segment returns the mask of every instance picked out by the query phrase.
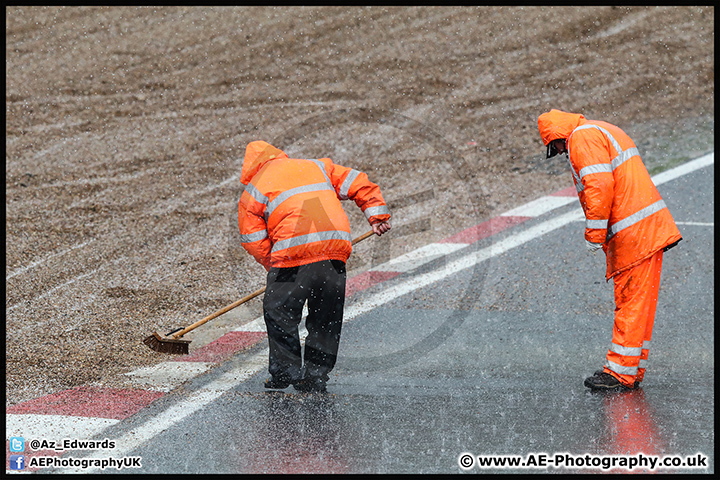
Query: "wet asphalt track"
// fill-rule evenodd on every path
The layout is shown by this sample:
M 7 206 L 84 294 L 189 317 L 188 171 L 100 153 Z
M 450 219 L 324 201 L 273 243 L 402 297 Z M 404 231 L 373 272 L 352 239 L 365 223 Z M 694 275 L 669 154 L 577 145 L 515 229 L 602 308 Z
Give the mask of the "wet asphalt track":
M 537 473 L 602 472 L 585 464 L 570 470 L 548 466 L 536 468 L 460 468 L 460 454 L 532 457 L 539 462 L 565 452 L 577 457 L 627 454 L 707 456 L 708 469 L 668 468 L 660 472 L 714 473 L 714 164 L 659 186 L 685 240 L 664 256 L 663 277 L 648 368 L 642 390 L 612 395 L 589 394 L 581 382 L 602 364 L 611 336 L 613 305 L 612 283 L 604 282 L 604 256 L 586 253 L 582 239 L 583 223 L 576 221 L 433 285 L 403 296 L 349 321 L 344 327 L 338 363 L 329 383 L 327 396 L 263 390 L 265 369 L 127 454 L 142 457 L 142 473 Z M 267 347 L 265 341 L 103 433 L 110 438 L 124 436 L 200 387 L 237 367 Z M 480 248 L 580 206 L 577 202 L 507 230 L 470 248 Z M 442 259 L 421 268 L 426 272 L 448 260 Z M 405 280 L 406 274 L 373 289 Z

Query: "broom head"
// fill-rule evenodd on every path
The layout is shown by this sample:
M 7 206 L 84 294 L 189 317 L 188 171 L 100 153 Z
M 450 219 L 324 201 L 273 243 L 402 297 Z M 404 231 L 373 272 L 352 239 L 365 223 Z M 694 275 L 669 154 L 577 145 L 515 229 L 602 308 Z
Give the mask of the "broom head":
M 155 332 L 143 340 L 143 343 L 153 350 L 161 353 L 178 354 L 189 354 L 189 346 L 190 340 L 178 339 L 163 337 L 156 332 Z

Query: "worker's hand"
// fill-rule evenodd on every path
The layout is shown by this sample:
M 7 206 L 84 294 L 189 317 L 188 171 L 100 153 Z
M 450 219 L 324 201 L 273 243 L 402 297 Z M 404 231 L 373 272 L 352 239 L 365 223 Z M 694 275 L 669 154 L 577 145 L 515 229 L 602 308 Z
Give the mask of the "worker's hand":
M 391 225 L 389 221 L 387 222 L 383 222 L 377 223 L 372 225 L 372 229 L 375 234 L 379 236 L 385 233 L 391 229 Z
M 594 243 L 587 240 L 585 240 L 587 249 L 590 253 L 595 254 L 597 250 L 601 249 L 604 245 L 601 243 Z

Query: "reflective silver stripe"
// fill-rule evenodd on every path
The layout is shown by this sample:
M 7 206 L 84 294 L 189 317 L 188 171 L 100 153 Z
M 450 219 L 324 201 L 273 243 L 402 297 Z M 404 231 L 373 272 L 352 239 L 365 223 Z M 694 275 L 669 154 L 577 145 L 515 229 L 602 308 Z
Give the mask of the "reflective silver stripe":
M 576 181 L 576 188 L 579 193 L 584 189 L 584 185 L 582 185 L 578 178 L 582 179 L 586 175 L 603 172 L 613 172 L 615 169 L 634 156 L 638 156 L 639 152 L 637 148 L 633 147 L 623 151 L 615 138 L 605 129 L 596 125 L 586 124 L 575 129 L 570 136 L 579 130 L 593 128 L 602 132 L 608 139 L 618 153 L 616 157 L 612 159 L 610 165 L 606 164 L 597 164 L 584 167 L 577 176 L 572 168 Z M 608 238 L 612 237 L 620 231 L 642 220 L 666 207 L 664 201 L 661 200 L 617 222 L 609 227 L 608 232 Z M 589 222 L 596 222 L 594 221 L 586 220 L 586 228 L 606 228 L 604 227 L 591 227 L 587 226 Z
M 612 342 L 609 350 L 620 355 L 627 356 L 641 356 L 641 347 L 626 347 L 613 343 Z
M 361 172 L 354 169 L 351 169 L 346 178 L 342 184 L 339 190 L 339 196 L 341 200 L 348 200 L 348 193 L 351 186 L 355 179 L 359 176 Z
M 368 219 L 373 216 L 378 215 L 390 214 L 390 212 L 387 206 L 383 205 L 381 206 L 365 208 L 364 213 L 367 219 Z
M 326 183 L 316 183 L 318 184 L 305 185 L 293 188 L 283 192 L 270 202 L 264 216 L 268 218 L 277 207 L 283 202 L 294 195 L 312 192 L 329 190 L 334 192 L 334 189 Z
M 641 359 L 639 363 L 639 367 L 638 368 L 642 369 L 646 369 L 649 363 L 648 360 L 645 360 Z
M 332 186 L 332 184 L 326 171 L 325 165 L 322 161 L 315 159 L 307 159 L 310 161 L 316 164 L 320 169 L 324 176 L 327 183 L 327 184 Z
M 608 360 L 606 360 L 605 366 L 612 371 L 619 374 L 630 375 L 637 375 L 638 367 L 628 367 L 622 366 L 618 364 Z
M 643 344 L 642 348 L 646 350 L 648 350 L 650 347 L 651 341 L 644 341 Z
M 585 224 L 585 228 L 590 229 L 607 229 L 608 219 L 596 220 L 592 220 L 586 219 Z
M 240 243 L 250 243 L 262 240 L 268 237 L 267 230 L 264 229 L 250 234 L 240 235 Z
M 616 234 L 620 231 L 631 226 L 640 221 L 658 212 L 667 207 L 662 199 L 658 201 L 619 221 L 609 227 L 608 235 L 612 236 Z
M 274 244 L 272 249 L 272 253 L 289 248 L 307 244 L 320 241 L 331 240 L 343 240 L 352 241 L 350 233 L 343 231 L 324 231 L 322 232 L 317 232 L 299 236 L 279 241 Z
M 586 124 L 576 128 L 571 134 L 571 136 L 577 131 L 585 129 L 593 128 L 598 130 L 605 134 L 616 151 L 619 155 L 622 151 L 622 150 L 619 144 L 609 132 L 604 128 L 597 125 L 590 124 Z
M 614 170 L 627 160 L 634 156 L 638 156 L 639 152 L 637 148 L 634 147 L 627 150 L 623 151 L 616 157 L 611 161 L 612 170 Z
M 246 186 L 245 191 L 248 193 L 258 202 L 262 204 L 267 205 L 268 201 L 268 197 L 264 195 L 251 183 Z
M 571 161 L 568 155 L 568 161 L 570 168 L 572 174 L 575 181 L 575 186 L 578 193 L 584 190 L 584 186 L 581 181 L 581 179 L 576 172 L 573 166 Z
M 576 179 L 581 179 L 590 174 L 612 172 L 623 163 L 633 157 L 639 155 L 638 149 L 633 147 L 623 151 L 615 138 L 605 129 L 596 125 L 585 124 L 575 129 L 570 136 L 579 130 L 593 128 L 602 132 L 608 139 L 618 153 L 616 157 L 611 160 L 610 164 L 603 163 L 586 166 L 576 176 L 571 162 L 571 168 Z M 581 181 L 577 180 L 576 190 L 579 192 L 583 190 L 585 186 L 581 186 Z
M 591 165 L 585 167 L 579 171 L 579 177 L 582 178 L 587 175 L 597 173 L 612 173 L 612 168 L 611 164 L 603 163 Z

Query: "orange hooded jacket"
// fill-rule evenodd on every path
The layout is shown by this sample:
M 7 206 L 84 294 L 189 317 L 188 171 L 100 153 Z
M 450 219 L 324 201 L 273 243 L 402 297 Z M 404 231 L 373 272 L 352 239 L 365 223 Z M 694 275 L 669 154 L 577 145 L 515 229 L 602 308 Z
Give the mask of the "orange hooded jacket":
M 602 243 L 607 257 L 606 279 L 641 262 L 658 251 L 681 240 L 681 235 L 670 213 L 646 169 L 632 139 L 619 128 L 606 122 L 585 119 L 583 115 L 553 109 L 538 117 L 538 127 L 545 146 L 555 139 L 565 139 L 574 182 L 586 219 L 585 239 L 594 243 Z
M 315 159 L 291 159 L 281 150 L 263 141 L 253 141 L 247 145 L 240 180 L 246 187 L 239 201 L 239 225 L 242 245 L 267 270 L 272 267 L 281 268 L 298 266 L 324 260 L 347 260 L 352 250 L 349 220 L 339 200 L 352 199 L 360 207 L 371 225 L 389 220 L 390 214 L 378 186 L 370 181 L 365 173 L 334 164 L 329 158 Z

